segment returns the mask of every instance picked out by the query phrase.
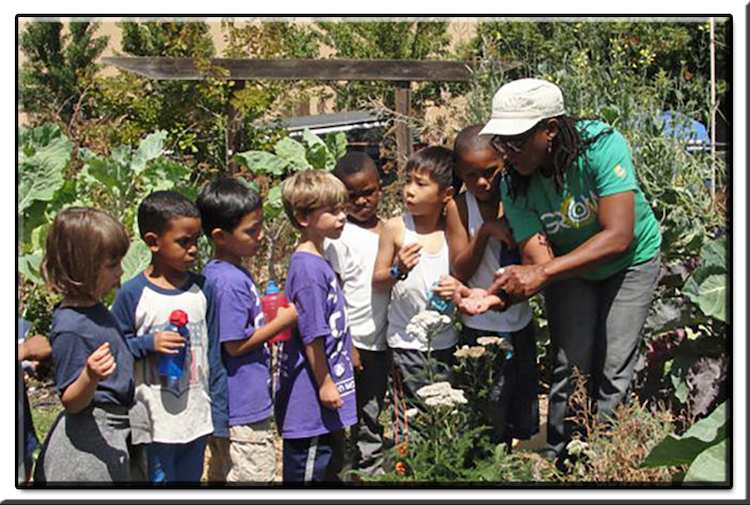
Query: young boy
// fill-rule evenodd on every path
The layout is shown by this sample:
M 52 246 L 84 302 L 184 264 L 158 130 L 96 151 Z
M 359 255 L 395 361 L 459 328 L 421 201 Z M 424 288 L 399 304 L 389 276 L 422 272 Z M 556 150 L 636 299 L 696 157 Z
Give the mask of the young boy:
M 388 291 L 373 291 L 371 280 L 383 223 L 376 214 L 381 193 L 380 181 L 376 165 L 366 153 L 350 152 L 338 161 L 333 174 L 343 182 L 349 194 L 349 210 L 341 239 L 326 241 L 325 256 L 341 280 L 351 332 L 353 347 L 352 359 L 355 372 L 358 423 L 352 427 L 353 455 L 352 468 L 371 476 L 382 474 L 383 438 L 383 427 L 379 421 L 387 388 L 388 368 L 387 346 L 385 337 L 389 296 Z
M 131 412 L 132 441 L 134 445 L 147 444 L 148 478 L 153 483 L 199 482 L 202 475 L 205 448 L 208 435 L 228 437 L 226 372 L 222 366 L 214 310 L 214 289 L 204 276 L 190 272 L 196 261 L 198 249 L 197 242 L 201 232 L 201 220 L 198 210 L 190 200 L 174 191 L 157 191 L 145 198 L 138 208 L 138 224 L 141 236 L 152 253 L 151 263 L 142 273 L 125 283 L 117 295 L 112 311 L 118 320 L 135 360 L 136 403 Z M 167 378 L 158 374 L 159 354 L 173 354 L 186 347 L 185 372 L 175 389 L 167 386 Z M 183 310 L 188 315 L 189 342 L 176 332 L 166 331 L 172 310 Z
M 215 256 L 204 268 L 204 275 L 215 287 L 215 304 L 219 321 L 219 340 L 222 344 L 222 357 L 227 370 L 229 421 L 229 439 L 211 438 L 211 459 L 209 479 L 231 482 L 273 482 L 276 464 L 274 440 L 275 430 L 270 420 L 273 410 L 269 356 L 264 343 L 296 321 L 296 312 L 293 306 L 280 308 L 275 318 L 269 322 L 264 322 L 260 295 L 251 275 L 242 265 L 242 260 L 255 254 L 263 237 L 263 212 L 261 199 L 257 192 L 249 188 L 236 179 L 222 178 L 211 183 L 202 190 L 197 200 L 204 232 L 214 242 Z
M 351 338 L 346 316 L 344 299 L 334 271 L 323 256 L 325 239 L 338 239 L 343 232 L 346 216 L 343 211 L 348 194 L 343 183 L 333 175 L 322 171 L 308 170 L 296 174 L 285 182 L 282 193 L 284 208 L 293 225 L 301 231 L 300 244 L 291 257 L 285 288 L 286 299 L 294 303 L 298 312 L 297 328 L 291 340 L 285 342 L 280 358 L 280 381 L 276 406 L 276 419 L 284 442 L 283 469 L 283 482 L 338 481 L 343 462 L 344 429 L 357 421 Z
M 478 136 L 483 125 L 473 125 L 461 131 L 455 140 L 454 151 L 457 172 L 466 188 L 447 209 L 448 235 L 454 275 L 470 288 L 485 288 L 493 283 L 495 271 L 506 264 L 519 262 L 517 252 L 509 248 L 515 247 L 510 230 L 503 216 L 499 187 L 503 162 L 489 141 L 490 136 Z M 467 345 L 476 345 L 477 338 L 484 336 L 500 336 L 511 340 L 514 355 L 505 364 L 503 375 L 493 389 L 493 439 L 497 442 L 506 442 L 509 450 L 513 439 L 527 439 L 537 433 L 539 425 L 535 339 L 532 319 L 533 313 L 527 301 L 513 305 L 501 312 L 492 310 L 476 316 L 462 314 L 463 336 Z
M 387 342 L 392 351 L 394 374 L 394 403 L 396 407 L 396 431 L 394 435 L 396 443 L 401 443 L 407 423 L 403 406 L 405 400 L 420 408 L 416 393 L 421 387 L 429 383 L 428 368 L 433 366 L 428 361 L 428 344 L 406 331 L 406 327 L 416 315 L 428 309 L 430 290 L 448 302 L 459 287 L 459 282 L 449 276 L 449 253 L 446 241 L 443 208 L 453 198 L 453 156 L 451 151 L 443 147 L 433 146 L 417 151 L 406 164 L 406 183 L 403 190 L 403 197 L 407 212 L 385 222 L 380 239 L 372 280 L 375 290 L 392 292 L 388 313 Z M 431 356 L 449 367 L 453 360 L 453 351 L 458 338 L 455 328 L 452 324 L 438 331 L 431 341 Z M 435 370 L 440 380 L 446 380 L 450 374 L 444 370 Z

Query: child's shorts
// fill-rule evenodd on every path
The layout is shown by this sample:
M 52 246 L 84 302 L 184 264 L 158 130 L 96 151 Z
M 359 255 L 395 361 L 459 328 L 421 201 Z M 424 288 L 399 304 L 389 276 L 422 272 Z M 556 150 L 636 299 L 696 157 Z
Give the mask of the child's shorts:
M 270 418 L 258 422 L 244 425 L 229 426 L 229 438 L 212 437 L 209 444 L 211 454 L 209 459 L 208 480 L 212 482 L 245 483 L 269 483 L 274 481 L 277 461 L 274 440 L 275 431 Z

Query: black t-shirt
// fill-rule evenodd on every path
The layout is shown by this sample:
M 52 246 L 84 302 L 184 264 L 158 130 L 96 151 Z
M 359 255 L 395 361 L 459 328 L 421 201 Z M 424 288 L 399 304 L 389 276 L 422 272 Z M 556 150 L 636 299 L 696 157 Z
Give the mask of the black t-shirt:
M 67 387 L 77 379 L 86 365 L 87 358 L 106 341 L 110 344 L 110 351 L 114 357 L 117 367 L 114 373 L 98 384 L 92 402 L 96 404 L 112 404 L 129 407 L 133 404 L 134 395 L 133 358 L 114 318 L 105 306 L 100 303 L 90 307 L 56 307 L 53 313 L 53 320 L 50 338 L 54 363 L 56 370 L 56 380 L 57 392 L 61 396 Z

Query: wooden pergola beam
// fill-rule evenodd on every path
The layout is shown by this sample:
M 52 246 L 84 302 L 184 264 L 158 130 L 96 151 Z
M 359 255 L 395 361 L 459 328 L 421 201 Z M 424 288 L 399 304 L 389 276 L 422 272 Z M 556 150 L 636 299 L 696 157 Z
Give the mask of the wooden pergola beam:
M 367 80 L 390 81 L 443 81 L 468 82 L 477 64 L 470 61 L 385 60 L 304 59 L 246 59 L 210 58 L 203 60 L 192 58 L 138 57 L 104 57 L 103 62 L 151 79 L 160 80 L 204 80 L 206 76 L 195 63 L 204 60 L 212 66 L 228 69 L 227 80 L 305 80 L 352 81 Z
M 103 62 L 153 80 L 199 81 L 211 77 L 234 81 L 236 90 L 243 87 L 246 80 L 373 81 L 391 81 L 396 87 L 396 112 L 403 117 L 409 117 L 411 109 L 410 82 L 430 81 L 469 82 L 479 62 L 467 61 L 392 60 L 303 59 L 257 59 L 209 58 L 205 59 L 156 57 L 104 57 Z M 233 157 L 239 136 L 235 111 L 228 103 L 227 156 L 227 168 L 231 175 L 236 167 Z M 413 150 L 411 136 L 405 121 L 399 121 L 396 130 L 399 165 L 403 164 Z M 209 70 L 216 67 L 223 68 L 229 72 L 218 72 L 219 76 Z M 518 63 L 506 63 L 505 69 L 516 67 Z

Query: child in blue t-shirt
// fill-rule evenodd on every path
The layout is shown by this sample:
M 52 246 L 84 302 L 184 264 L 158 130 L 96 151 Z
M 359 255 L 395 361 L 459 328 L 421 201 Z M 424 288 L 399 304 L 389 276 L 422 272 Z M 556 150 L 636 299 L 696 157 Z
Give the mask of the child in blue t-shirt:
M 282 193 L 285 210 L 293 225 L 301 231 L 301 241 L 291 258 L 285 288 L 286 299 L 295 304 L 298 314 L 297 328 L 291 340 L 284 343 L 280 359 L 280 382 L 276 406 L 276 419 L 284 442 L 283 469 L 283 482 L 338 481 L 344 454 L 344 429 L 356 423 L 355 381 L 352 363 L 352 345 L 343 296 L 334 271 L 323 256 L 324 240 L 340 238 L 347 218 L 343 211 L 348 194 L 343 183 L 331 174 L 322 171 L 308 170 L 296 174 L 285 182 Z
M 135 359 L 136 404 L 131 411 L 133 437 L 134 451 L 139 454 L 146 443 L 147 471 L 148 479 L 154 483 L 199 482 L 203 472 L 204 454 L 208 435 L 227 437 L 226 372 L 222 364 L 214 314 L 214 288 L 203 276 L 190 272 L 196 261 L 198 249 L 197 242 L 201 232 L 201 221 L 198 209 L 184 196 L 172 191 L 157 191 L 145 198 L 138 208 L 138 226 L 142 238 L 152 253 L 151 263 L 144 271 L 124 284 L 113 305 L 113 310 Z M 186 356 L 183 374 L 176 385 L 170 384 L 167 377 L 158 373 L 159 354 L 176 354 L 181 348 L 185 348 Z M 187 314 L 188 340 L 175 331 L 166 331 L 171 313 L 178 309 Z
M 245 482 L 274 482 L 276 459 L 274 440 L 275 430 L 271 421 L 273 411 L 269 354 L 264 343 L 296 321 L 296 312 L 293 306 L 280 308 L 272 321 L 264 321 L 260 295 L 251 275 L 242 265 L 242 260 L 255 254 L 263 238 L 263 214 L 262 201 L 258 193 L 235 179 L 223 178 L 211 183 L 202 190 L 197 200 L 204 232 L 214 242 L 215 256 L 204 268 L 204 275 L 214 284 L 216 309 L 219 322 L 219 340 L 222 344 L 222 357 L 227 370 L 229 422 L 229 439 L 212 437 L 210 443 L 211 455 L 208 477 L 210 481 Z
M 129 242 L 125 228 L 105 212 L 89 208 L 71 207 L 57 214 L 47 237 L 42 272 L 51 289 L 64 295 L 63 301 L 54 309 L 50 338 L 56 374 L 56 387 L 64 408 L 46 438 L 37 463 L 34 476 L 35 484 L 58 482 L 128 482 L 130 478 L 127 438 L 130 433 L 128 411 L 133 402 L 134 388 L 132 356 L 113 316 L 100 300 L 119 285 L 122 272 L 120 262 L 128 250 Z

